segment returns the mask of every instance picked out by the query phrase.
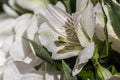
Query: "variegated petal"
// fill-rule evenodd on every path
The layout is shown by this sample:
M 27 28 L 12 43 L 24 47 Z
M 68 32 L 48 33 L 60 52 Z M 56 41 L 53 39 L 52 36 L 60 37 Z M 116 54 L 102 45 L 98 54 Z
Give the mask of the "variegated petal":
M 93 5 L 91 1 L 89 0 L 88 4 L 84 11 L 82 12 L 80 20 L 81 25 L 85 35 L 86 33 L 87 35 L 90 39 L 91 40 L 92 40 L 94 32 L 95 25 L 95 21 L 93 9 Z
M 86 47 L 88 45 L 89 41 L 89 40 L 86 36 L 82 30 L 81 23 L 80 25 L 79 21 L 75 27 L 75 30 L 78 37 L 79 41 L 81 45 L 81 46 Z
M 91 60 L 92 55 L 93 57 L 94 49 L 94 42 L 92 42 L 87 45 L 89 46 L 85 46 L 87 47 L 82 51 L 81 52 L 76 61 L 76 63 L 74 67 L 73 72 L 72 71 L 73 76 L 77 75 L 82 69 L 88 61 L 90 58 Z

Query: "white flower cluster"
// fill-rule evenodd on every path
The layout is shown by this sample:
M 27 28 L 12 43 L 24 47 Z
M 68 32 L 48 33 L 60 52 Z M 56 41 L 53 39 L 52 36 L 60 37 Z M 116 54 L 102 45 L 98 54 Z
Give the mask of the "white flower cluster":
M 9 4 L 12 5 L 13 8 L 12 8 L 5 4 L 3 4 L 4 10 L 7 12 L 5 13 L 1 13 L 0 16 L 0 80 L 60 80 L 60 72 L 59 72 L 52 67 L 36 56 L 32 47 L 27 41 L 28 40 L 23 39 L 23 36 L 36 41 L 39 43 L 40 43 L 38 40 L 38 33 L 39 27 L 44 20 L 43 17 L 39 17 L 36 15 L 28 13 L 22 14 L 24 15 L 18 16 L 18 14 L 12 9 L 16 9 L 20 10 L 13 4 L 17 3 L 22 5 L 26 7 L 26 8 L 31 6 L 30 10 L 31 9 L 35 9 L 33 8 L 37 5 L 31 2 L 30 6 L 28 6 L 30 2 L 29 1 L 29 0 L 9 0 Z M 41 66 L 40 66 L 39 70 L 36 70 L 35 67 L 38 66 L 39 68 L 39 65 L 43 65 Z M 22 4 L 23 2 L 25 4 Z M 20 2 L 22 1 L 22 3 Z M 42 4 L 41 6 L 43 6 Z
M 71 15 L 66 12 L 66 9 L 64 5 L 60 2 L 58 2 L 55 6 L 50 4 L 47 0 L 8 0 L 8 5 L 3 3 L 3 7 L 5 12 L 0 14 L 0 80 L 64 80 L 61 78 L 63 78 L 62 74 L 53 67 L 42 60 L 36 56 L 35 51 L 34 51 L 32 46 L 27 40 L 23 39 L 23 37 L 27 37 L 27 38 L 36 42 L 39 44 L 43 45 L 48 51 L 52 53 L 52 59 L 57 60 L 59 60 L 69 58 L 74 56 L 78 56 L 72 72 L 73 76 L 77 75 L 91 58 L 92 58 L 94 51 L 95 44 L 93 40 L 94 32 L 96 36 L 97 34 L 98 39 L 102 40 L 102 42 L 105 38 L 103 31 L 104 23 L 103 14 L 99 3 L 95 6 L 94 7 L 91 1 L 92 0 L 77 0 L 76 9 L 77 7 L 76 12 Z M 110 29 L 112 28 L 110 22 L 111 21 L 108 21 L 107 25 L 108 27 L 108 31 L 109 37 L 110 42 L 113 42 L 112 47 L 114 49 L 119 52 L 119 47 L 120 45 L 116 46 L 117 42 L 119 40 L 114 33 L 113 35 L 114 31 Z M 106 6 L 105 5 L 104 8 L 107 14 L 106 8 Z M 39 66 L 39 70 L 34 69 Z M 32 13 L 25 13 L 25 11 L 30 12 Z M 19 17 L 19 14 L 23 14 L 21 15 Z

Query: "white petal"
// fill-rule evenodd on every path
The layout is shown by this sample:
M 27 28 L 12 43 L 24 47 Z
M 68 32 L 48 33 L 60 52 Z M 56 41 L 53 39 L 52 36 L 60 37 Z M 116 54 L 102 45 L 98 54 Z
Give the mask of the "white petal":
M 4 53 L 0 48 L 0 66 L 3 66 L 5 63 L 7 59 L 6 57 L 6 53 Z
M 42 7 L 46 7 L 47 3 L 48 3 L 47 0 L 16 0 L 16 4 L 25 9 L 29 10 L 34 11 L 35 8 Z
M 80 44 L 84 47 L 86 47 L 88 45 L 89 41 L 89 40 L 86 36 L 82 30 L 81 25 L 79 22 L 78 24 L 75 28 L 75 30 L 77 34 Z
M 15 10 L 20 11 L 18 12 L 22 13 L 25 12 L 16 6 L 16 0 L 8 0 L 8 4 Z
M 32 40 L 35 38 L 35 35 L 38 30 L 37 18 L 34 16 L 32 19 L 31 23 L 28 25 L 27 33 L 27 37 Z
M 66 30 L 64 26 L 65 24 L 62 23 L 50 14 L 48 16 L 49 19 L 48 20 L 50 24 L 49 26 L 55 31 L 60 34 L 66 36 L 68 36 L 66 34 Z
M 61 9 L 52 5 L 49 4 L 48 6 L 48 10 L 51 15 L 59 21 L 64 24 L 66 21 L 67 23 L 67 18 L 68 20 L 71 16 L 65 12 Z
M 4 42 L 1 49 L 5 52 L 8 53 L 9 50 L 12 44 L 14 39 L 14 35 L 12 35 L 8 37 Z
M 89 2 L 85 10 L 85 11 L 82 12 L 80 22 L 83 29 L 90 39 L 92 40 L 93 34 L 94 34 L 95 22 L 93 10 L 93 5 L 89 0 Z
M 43 16 L 47 19 L 51 26 L 55 31 L 64 35 L 65 36 L 66 36 L 65 32 L 65 28 L 62 26 L 65 26 L 67 21 L 68 21 L 67 18 L 68 20 L 71 16 L 61 9 L 55 6 L 49 4 L 48 7 L 48 8 L 43 9 L 43 8 L 41 9 L 37 9 L 35 10 L 35 14 L 39 14 Z
M 37 80 L 39 79 L 37 78 L 42 79 L 42 75 L 39 71 L 38 73 L 34 68 L 27 64 L 23 62 L 19 61 L 16 61 L 14 62 L 9 65 L 8 66 L 5 70 L 3 75 L 3 79 L 6 80 L 35 80 L 33 79 Z
M 7 5 L 5 4 L 3 4 L 3 8 L 6 13 L 12 16 L 17 17 L 18 15 L 14 10 Z
M 64 5 L 61 1 L 58 1 L 55 6 L 58 7 L 64 11 L 66 11 L 66 9 Z
M 79 57 L 79 61 L 81 61 L 77 64 L 80 64 L 88 62 L 89 59 L 93 56 L 94 50 L 94 42 L 91 43 L 87 45 L 89 46 L 85 46 L 87 47 L 82 51 L 80 56 Z
M 61 54 L 58 53 L 59 50 L 63 49 L 63 46 L 62 48 L 58 48 L 52 55 L 52 58 L 56 60 L 69 58 L 72 57 L 79 55 L 80 51 L 81 50 L 74 50 L 76 51 L 72 50 L 71 51 Z
M 9 52 L 11 56 L 14 60 L 21 60 L 25 58 L 31 51 L 30 47 L 29 46 L 27 41 L 21 38 L 18 39 L 20 40 L 15 41 L 12 45 Z
M 15 62 L 14 62 L 19 72 L 19 73 L 23 75 L 21 78 L 21 80 L 41 80 L 39 79 L 43 80 L 43 72 L 42 71 L 40 72 L 36 71 L 32 66 L 23 62 L 17 61 Z
M 25 63 L 21 61 L 14 61 L 14 64 L 17 69 L 18 70 L 20 74 L 24 74 L 29 73 L 35 71 L 35 69 L 31 66 L 30 65 Z
M 3 17 L 3 21 L 1 18 L 0 23 L 0 34 L 3 33 L 1 34 L 5 33 L 8 34 L 12 33 L 12 31 L 14 27 L 16 22 L 15 19 L 11 18 L 13 17 L 9 18 L 9 15 L 8 18 L 4 19 Z M 8 26 L 8 24 L 9 24 L 9 25 Z
M 75 75 L 79 73 L 87 62 L 89 61 L 89 58 L 90 60 L 93 55 L 94 51 L 94 42 L 90 42 L 92 43 L 88 44 L 88 46 L 86 46 L 86 47 L 81 53 L 78 58 L 78 60 L 77 60 L 74 68 L 72 74 Z
M 29 24 L 31 23 L 32 19 L 31 20 L 32 15 L 30 14 L 25 14 L 21 16 L 16 20 L 17 22 L 15 26 L 16 26 L 15 29 L 16 36 L 15 39 L 16 40 L 22 37 L 28 27 Z
M 82 12 L 85 8 L 87 6 L 88 0 L 77 0 L 76 3 L 77 12 Z
M 1 14 L 0 17 L 0 48 L 4 42 L 9 36 L 13 35 L 13 29 L 16 22 L 14 18 L 9 16 L 5 14 Z M 9 24 L 9 25 L 8 26 L 8 24 Z
M 58 47 L 56 46 L 54 42 L 57 40 L 58 40 L 58 36 L 61 36 L 55 32 L 51 27 L 49 27 L 47 23 L 43 23 L 43 25 L 42 23 L 39 29 L 39 37 L 41 44 L 45 46 L 48 50 L 49 51 L 53 53 Z M 52 46 L 52 47 L 51 48 L 51 46 Z
M 95 5 L 97 6 L 94 7 L 95 18 L 96 16 L 95 20 L 96 18 L 96 24 L 101 27 L 104 27 L 104 17 L 103 12 L 99 3 Z
M 32 66 L 37 66 L 44 61 L 42 61 L 42 60 L 32 53 L 30 53 L 24 60 L 24 62 L 31 65 Z
M 21 79 L 22 80 L 43 80 L 43 75 L 41 75 L 33 73 L 28 73 L 24 75 Z
M 14 64 L 11 64 L 7 66 L 3 73 L 3 80 L 20 80 L 20 79 L 22 75 L 19 74 L 19 72 Z M 21 66 L 22 66 L 22 65 L 21 64 Z M 11 74 L 12 74 L 12 75 L 11 76 Z M 15 75 L 16 75 L 16 76 L 15 77 Z
M 12 35 L 10 34 L 0 34 L 0 49 L 4 43 L 5 40 L 10 36 Z
M 115 74 L 116 75 L 114 75 L 108 80 L 120 80 L 120 75 Z
M 58 72 L 57 69 L 54 69 L 56 68 L 51 65 L 47 64 L 46 71 L 46 75 L 45 76 L 46 80 L 62 80 L 60 79 L 61 75 L 59 70 Z

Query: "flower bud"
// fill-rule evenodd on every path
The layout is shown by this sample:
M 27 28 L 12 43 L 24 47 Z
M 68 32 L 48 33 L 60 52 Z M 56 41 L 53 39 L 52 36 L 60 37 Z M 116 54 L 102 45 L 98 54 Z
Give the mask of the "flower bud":
M 98 65 L 97 68 L 97 73 L 98 77 L 102 80 L 109 80 L 107 79 L 111 78 L 112 75 L 109 70 L 105 68 L 100 65 Z

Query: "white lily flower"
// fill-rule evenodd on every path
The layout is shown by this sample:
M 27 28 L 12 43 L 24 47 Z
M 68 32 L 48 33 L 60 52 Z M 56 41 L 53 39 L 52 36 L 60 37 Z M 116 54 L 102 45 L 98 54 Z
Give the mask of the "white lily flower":
M 105 39 L 104 28 L 104 19 L 102 10 L 100 6 L 100 4 L 97 4 L 95 7 L 96 19 L 96 23 L 97 25 L 95 29 L 95 33 L 98 39 L 102 41 L 106 40 Z M 120 53 L 120 40 L 115 33 L 110 22 L 110 18 L 109 18 L 107 6 L 106 7 L 103 3 L 103 7 L 107 16 L 108 20 L 107 24 L 108 36 L 109 39 L 108 39 L 110 43 L 113 43 L 111 45 L 112 49 Z
M 0 58 L 0 63 L 1 61 L 0 67 L 5 65 L 7 61 L 8 63 L 10 57 L 13 61 L 13 59 L 16 60 L 14 59 L 19 60 L 21 58 L 22 61 L 23 57 L 22 59 L 21 57 L 22 53 L 19 53 L 23 51 L 22 50 L 20 47 L 22 47 L 23 46 L 22 43 L 19 45 L 18 44 L 15 46 L 19 46 L 19 47 L 18 49 L 18 47 L 12 48 L 12 46 L 13 46 L 15 42 L 13 41 L 19 41 L 21 37 L 22 40 L 22 34 L 21 36 L 22 30 L 20 34 L 20 32 L 16 32 L 16 34 L 14 33 L 14 29 L 17 24 L 16 25 L 17 20 L 19 24 L 18 25 L 20 31 L 20 27 L 22 28 L 22 26 L 25 27 L 25 26 L 21 25 L 21 27 L 20 25 L 19 21 L 20 22 L 21 19 L 19 20 L 10 16 L 9 16 L 6 14 L 1 14 L 0 17 L 0 29 L 1 27 L 0 32 L 0 53 L 1 57 Z M 36 60 L 35 59 L 31 57 L 32 61 L 31 62 L 35 64 L 36 63 L 32 60 Z M 18 57 L 19 55 L 19 58 L 17 59 L 13 56 L 16 55 L 16 53 Z M 15 34 L 16 36 L 17 39 L 15 39 Z M 24 20 L 23 22 L 20 23 L 22 24 L 23 24 Z M 12 53 L 11 50 L 14 50 Z M 22 54 L 25 55 L 25 53 Z M 32 56 L 35 57 L 35 56 L 36 55 Z M 21 51 L 18 51 L 19 50 Z M 17 54 L 18 53 L 20 54 Z
M 92 42 L 92 38 L 94 33 L 95 22 L 94 20 L 93 5 L 90 0 L 87 0 L 85 8 L 81 11 L 77 10 L 77 12 L 72 15 L 72 16 L 64 11 L 63 7 L 57 7 L 50 4 L 48 4 L 48 6 L 46 10 L 43 15 L 47 18 L 48 22 L 48 23 L 46 22 L 41 25 L 39 29 L 39 38 L 42 45 L 46 47 L 48 51 L 52 52 L 52 58 L 55 59 L 64 59 L 75 56 L 79 55 L 78 59 L 80 60 L 75 62 L 77 63 L 76 64 L 74 69 L 79 68 L 79 70 L 73 70 L 73 75 L 75 75 L 81 71 L 81 69 L 84 65 L 81 64 L 86 64 L 91 57 L 92 57 L 94 50 L 94 42 Z M 84 0 L 77 1 L 79 2 L 83 1 L 81 2 L 85 3 Z
M 1 15 L 0 18 L 0 28 L 1 26 L 0 35 L 1 39 L 0 40 L 1 44 L 0 45 L 0 64 L 0 80 L 39 80 L 39 79 L 43 80 L 43 76 L 45 73 L 45 76 L 46 80 L 48 80 L 50 78 L 53 80 L 57 79 L 58 78 L 53 76 L 57 76 L 57 73 L 60 76 L 60 73 L 53 69 L 52 71 L 56 71 L 51 74 L 51 73 L 48 69 L 47 72 L 41 69 L 40 70 L 40 71 L 33 70 L 33 66 L 34 67 L 38 65 L 43 62 L 42 60 L 37 57 L 36 56 L 34 52 L 31 48 L 29 44 L 26 40 L 22 39 L 23 36 L 27 36 L 29 39 L 34 40 L 35 40 L 38 29 L 38 27 L 43 21 L 44 23 L 44 18 L 43 20 L 37 19 L 39 18 L 35 15 L 29 14 L 25 14 L 17 18 L 8 17 L 8 15 L 6 18 L 6 15 Z M 26 74 L 20 73 L 26 71 L 26 70 L 28 71 L 24 73 Z M 59 76 L 58 80 L 60 80 L 60 77 Z M 38 20 L 40 21 L 42 22 L 38 22 Z M 15 76 L 16 74 L 17 76 L 17 77 Z M 18 62 L 13 62 L 16 61 Z M 8 25 L 9 24 L 11 25 Z M 31 71 L 32 70 L 34 71 Z

